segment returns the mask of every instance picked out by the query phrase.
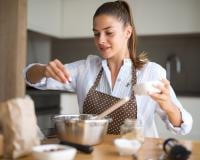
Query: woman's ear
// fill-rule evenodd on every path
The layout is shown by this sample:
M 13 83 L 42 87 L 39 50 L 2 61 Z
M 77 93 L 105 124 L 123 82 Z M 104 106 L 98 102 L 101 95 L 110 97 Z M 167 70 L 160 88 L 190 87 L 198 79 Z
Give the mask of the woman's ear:
M 126 37 L 129 39 L 131 37 L 133 30 L 133 28 L 129 25 L 127 25 L 126 28 Z

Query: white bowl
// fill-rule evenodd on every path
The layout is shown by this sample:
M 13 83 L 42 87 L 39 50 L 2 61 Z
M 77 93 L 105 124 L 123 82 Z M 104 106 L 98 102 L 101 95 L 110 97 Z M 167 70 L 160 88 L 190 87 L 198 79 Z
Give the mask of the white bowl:
M 73 160 L 75 157 L 77 150 L 75 148 L 68 146 L 57 144 L 50 144 L 46 145 L 41 145 L 33 147 L 32 152 L 33 156 L 35 160 Z
M 120 155 L 131 155 L 136 154 L 139 149 L 140 149 L 141 145 L 141 144 L 138 140 L 132 139 L 133 140 L 122 138 L 118 138 L 114 140 L 114 142 L 115 146 L 118 151 Z
M 159 93 L 162 91 L 156 87 L 154 86 L 158 85 L 162 86 L 164 85 L 163 82 L 159 81 L 149 81 L 144 83 L 139 83 L 133 86 L 133 91 L 134 89 L 135 94 L 140 95 L 148 95 L 150 92 L 150 94 Z

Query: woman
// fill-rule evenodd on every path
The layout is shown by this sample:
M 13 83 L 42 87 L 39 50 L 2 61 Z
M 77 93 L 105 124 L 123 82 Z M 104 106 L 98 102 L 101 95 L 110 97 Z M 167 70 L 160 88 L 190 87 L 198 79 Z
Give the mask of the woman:
M 56 89 L 77 92 L 80 113 L 99 114 L 124 97 L 130 97 L 129 101 L 114 112 L 109 115 L 114 120 L 109 124 L 108 133 L 113 134 L 120 134 L 120 127 L 126 118 L 138 118 L 144 120 L 144 132 L 145 136 L 154 137 L 158 137 L 156 126 L 155 127 L 154 113 L 158 113 L 167 126 L 168 129 L 179 134 L 185 134 L 189 133 L 192 127 L 192 118 L 186 110 L 185 111 L 177 99 L 173 90 L 169 82 L 166 78 L 166 72 L 160 65 L 148 61 L 142 53 L 139 57 L 136 54 L 136 38 L 135 27 L 131 15 L 129 5 L 124 1 L 106 2 L 98 8 L 93 17 L 93 30 L 95 43 L 101 57 L 92 55 L 88 56 L 86 60 L 82 60 L 72 63 L 63 65 L 59 60 L 55 59 L 47 64 L 33 64 L 28 66 L 25 71 L 26 79 L 28 84 L 39 89 Z M 149 96 L 136 96 L 132 88 L 134 84 L 153 80 L 159 80 L 164 84 L 155 86 L 162 91 L 159 93 L 149 94 Z

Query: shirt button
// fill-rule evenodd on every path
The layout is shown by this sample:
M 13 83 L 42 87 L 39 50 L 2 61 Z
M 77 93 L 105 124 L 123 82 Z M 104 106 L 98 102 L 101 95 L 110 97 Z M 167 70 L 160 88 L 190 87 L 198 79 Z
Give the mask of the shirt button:
M 129 81 L 126 85 L 126 87 L 129 87 L 130 86 L 130 82 Z

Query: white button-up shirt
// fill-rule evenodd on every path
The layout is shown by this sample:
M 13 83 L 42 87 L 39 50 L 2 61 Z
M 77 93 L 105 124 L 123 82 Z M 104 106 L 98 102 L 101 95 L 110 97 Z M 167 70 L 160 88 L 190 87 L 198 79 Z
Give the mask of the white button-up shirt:
M 132 63 L 131 59 L 124 59 L 124 62 L 120 70 L 113 89 L 112 87 L 111 74 L 107 64 L 107 61 L 97 56 L 89 55 L 86 60 L 82 60 L 74 62 L 69 64 L 65 64 L 65 67 L 69 70 L 72 80 L 72 82 L 68 84 L 63 84 L 51 78 L 47 78 L 42 79 L 39 83 L 35 84 L 31 84 L 26 80 L 29 85 L 38 89 L 42 89 L 43 90 L 47 89 L 58 90 L 64 90 L 77 93 L 80 114 L 83 110 L 82 106 L 89 90 L 94 83 L 96 79 L 97 75 L 103 66 L 103 71 L 101 79 L 99 84 L 97 88 L 98 91 L 120 98 L 131 96 L 132 89 L 131 85 L 132 71 Z M 170 88 L 170 93 L 172 101 L 178 106 L 181 112 L 183 122 L 180 127 L 174 127 L 170 122 L 168 118 L 166 113 L 161 109 L 157 102 L 156 102 L 149 96 L 140 96 L 136 95 L 137 107 L 137 117 L 143 120 L 144 126 L 144 132 L 145 136 L 150 137 L 158 137 L 157 129 L 155 122 L 155 113 L 157 113 L 165 123 L 167 128 L 171 131 L 175 133 L 184 135 L 190 132 L 193 123 L 191 115 L 184 109 L 178 100 L 172 88 Z M 137 83 L 141 83 L 149 81 L 160 80 L 166 77 L 166 72 L 164 68 L 157 64 L 152 62 L 148 62 L 142 69 L 137 69 L 136 72 L 137 79 Z M 24 69 L 24 77 L 26 72 L 33 64 Z

